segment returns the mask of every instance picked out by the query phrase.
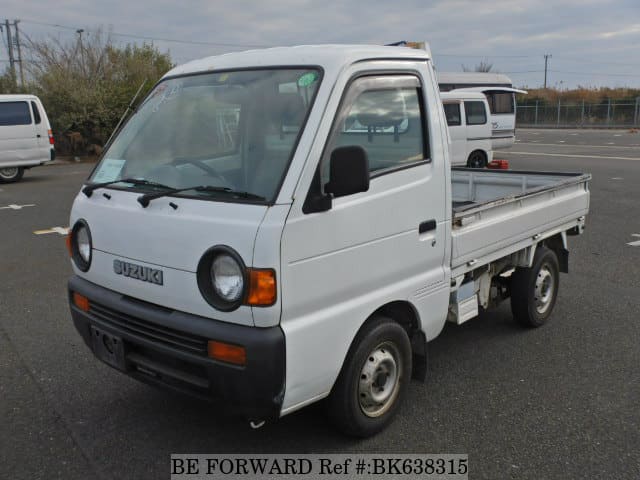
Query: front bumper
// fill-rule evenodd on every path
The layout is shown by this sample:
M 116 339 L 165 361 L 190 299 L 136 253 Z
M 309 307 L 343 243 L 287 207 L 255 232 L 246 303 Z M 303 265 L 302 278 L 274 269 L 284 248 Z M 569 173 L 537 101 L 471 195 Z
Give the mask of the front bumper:
M 94 354 L 100 358 L 92 340 L 92 333 L 96 329 L 122 339 L 124 350 L 120 370 L 128 375 L 145 382 L 165 387 L 208 400 L 221 400 L 252 421 L 278 419 L 284 395 L 285 381 L 285 345 L 284 334 L 280 327 L 260 328 L 232 324 L 169 309 L 135 299 L 104 288 L 75 276 L 69 280 L 69 300 L 72 318 L 76 328 Z M 207 356 L 207 340 L 215 340 L 245 346 L 248 363 L 242 367 L 213 360 Z M 78 309 L 71 300 L 74 291 L 90 299 L 89 312 Z

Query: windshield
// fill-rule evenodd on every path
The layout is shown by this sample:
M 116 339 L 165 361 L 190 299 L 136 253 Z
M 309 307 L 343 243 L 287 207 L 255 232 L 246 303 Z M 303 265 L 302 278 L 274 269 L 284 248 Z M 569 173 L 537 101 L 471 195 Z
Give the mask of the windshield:
M 246 193 L 239 201 L 246 201 L 247 193 L 273 202 L 289 164 L 305 119 L 315 96 L 320 78 L 319 71 L 312 69 L 272 69 L 234 71 L 194 75 L 168 79 L 158 84 L 116 137 L 90 179 L 94 183 L 113 182 L 120 179 L 137 178 L 160 184 L 166 188 L 183 189 L 193 186 L 213 186 Z M 186 191 L 184 195 L 215 197 L 224 191 L 211 190 Z M 155 189 L 152 185 L 120 183 L 117 188 Z

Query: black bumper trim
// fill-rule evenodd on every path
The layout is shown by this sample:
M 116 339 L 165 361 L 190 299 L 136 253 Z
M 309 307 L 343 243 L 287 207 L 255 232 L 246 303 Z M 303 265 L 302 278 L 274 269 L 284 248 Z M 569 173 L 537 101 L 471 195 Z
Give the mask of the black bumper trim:
M 173 310 L 131 298 L 74 276 L 69 281 L 69 298 L 71 313 L 76 328 L 92 351 L 91 325 L 123 339 L 126 349 L 126 374 L 145 382 L 180 391 L 199 398 L 222 401 L 230 405 L 232 409 L 252 420 L 271 420 L 279 417 L 285 389 L 285 344 L 284 333 L 280 327 L 260 328 L 233 324 Z M 203 352 L 193 348 L 201 340 L 206 345 L 208 338 L 244 346 L 247 353 L 247 365 L 241 367 L 212 360 Z M 87 312 L 78 309 L 72 302 L 73 291 L 87 297 L 96 307 Z

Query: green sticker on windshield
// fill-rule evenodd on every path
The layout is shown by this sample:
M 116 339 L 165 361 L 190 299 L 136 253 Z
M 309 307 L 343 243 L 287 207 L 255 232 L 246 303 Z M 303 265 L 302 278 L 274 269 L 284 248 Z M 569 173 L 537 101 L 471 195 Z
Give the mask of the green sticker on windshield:
M 310 85 L 317 80 L 317 73 L 315 72 L 309 72 L 304 74 L 298 79 L 297 83 L 299 87 L 306 87 Z

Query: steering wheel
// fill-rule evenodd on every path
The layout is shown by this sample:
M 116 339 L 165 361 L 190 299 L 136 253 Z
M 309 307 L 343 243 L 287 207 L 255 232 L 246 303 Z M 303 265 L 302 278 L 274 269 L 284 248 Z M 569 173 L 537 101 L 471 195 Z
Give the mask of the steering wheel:
M 193 165 L 199 168 L 222 183 L 223 184 L 219 186 L 229 187 L 233 187 L 233 184 L 227 180 L 224 176 L 208 165 L 203 161 L 203 158 L 211 158 L 209 157 L 205 157 L 201 158 L 177 158 L 168 164 L 176 167 L 180 165 L 187 164 Z

